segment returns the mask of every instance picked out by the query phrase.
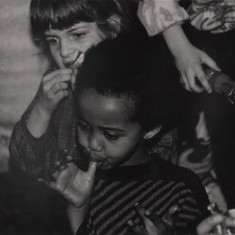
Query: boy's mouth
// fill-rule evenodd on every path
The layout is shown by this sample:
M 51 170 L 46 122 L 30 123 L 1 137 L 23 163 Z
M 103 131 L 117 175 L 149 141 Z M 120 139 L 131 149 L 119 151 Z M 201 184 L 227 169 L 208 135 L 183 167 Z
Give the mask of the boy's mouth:
M 97 166 L 99 168 L 103 165 L 103 161 L 98 158 L 93 152 L 87 151 L 88 150 L 84 147 L 82 147 L 83 151 L 89 162 L 92 162 L 90 161 L 98 163 Z
M 95 157 L 94 154 L 90 153 L 90 155 L 88 152 L 89 160 L 90 161 L 98 163 L 98 168 L 102 166 L 103 162 Z
M 104 163 L 95 159 L 91 158 L 90 161 L 91 162 L 96 162 L 97 163 L 97 167 L 98 169 L 102 167 L 103 164 Z

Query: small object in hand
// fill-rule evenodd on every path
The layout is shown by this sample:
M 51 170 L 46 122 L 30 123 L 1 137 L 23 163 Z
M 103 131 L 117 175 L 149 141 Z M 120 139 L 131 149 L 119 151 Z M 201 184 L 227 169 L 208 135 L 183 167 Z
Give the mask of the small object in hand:
M 212 204 L 208 205 L 207 209 L 209 210 L 212 215 L 219 214 L 226 214 L 221 210 L 220 210 L 216 203 L 210 203 Z M 216 225 L 213 232 L 217 234 L 223 234 L 223 235 L 227 234 L 226 230 L 226 226 L 222 223 L 217 225 Z

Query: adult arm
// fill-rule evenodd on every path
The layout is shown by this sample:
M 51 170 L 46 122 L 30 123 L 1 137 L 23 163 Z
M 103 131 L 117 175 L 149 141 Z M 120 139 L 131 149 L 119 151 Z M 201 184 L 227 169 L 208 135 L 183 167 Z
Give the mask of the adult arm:
M 204 63 L 215 70 L 219 70 L 219 69 L 215 62 L 205 53 L 192 45 L 182 30 L 181 25 L 184 22 L 188 19 L 188 15 L 183 7 L 180 6 L 176 0 L 163 1 L 159 0 L 145 0 L 139 4 L 138 15 L 142 23 L 145 27 L 149 35 L 152 36 L 157 34 L 162 33 L 163 36 L 171 52 L 176 60 L 176 64 L 178 68 L 181 73 L 181 81 L 185 88 L 185 89 L 190 90 L 197 92 L 203 91 L 204 89 L 196 84 L 196 79 L 198 79 L 203 87 L 209 92 L 211 92 L 211 88 L 206 78 L 206 76 L 202 68 L 201 64 Z

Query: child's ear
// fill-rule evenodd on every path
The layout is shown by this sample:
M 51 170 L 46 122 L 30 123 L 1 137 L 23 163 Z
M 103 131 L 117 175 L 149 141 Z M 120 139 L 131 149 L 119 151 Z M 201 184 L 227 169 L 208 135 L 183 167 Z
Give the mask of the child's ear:
M 113 38 L 116 37 L 119 32 L 120 32 L 121 28 L 121 20 L 119 16 L 115 14 L 113 14 L 108 20 L 109 24 L 111 24 L 115 31 L 114 31 L 112 36 Z
M 154 137 L 158 132 L 159 134 L 160 129 L 161 131 L 162 126 L 159 126 L 151 130 L 144 135 L 144 139 L 150 139 Z

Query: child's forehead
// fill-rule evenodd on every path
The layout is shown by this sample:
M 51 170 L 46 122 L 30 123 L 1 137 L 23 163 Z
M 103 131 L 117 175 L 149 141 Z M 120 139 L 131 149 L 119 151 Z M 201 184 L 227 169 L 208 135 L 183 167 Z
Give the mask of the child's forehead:
M 98 92 L 94 89 L 92 88 L 88 88 L 90 89 L 85 89 L 81 91 L 78 97 L 78 99 L 79 103 L 85 105 L 83 106 L 88 106 L 94 109 L 103 109 L 105 113 L 105 111 L 117 113 L 126 112 L 134 107 L 134 103 L 130 101 L 129 97 L 125 95 L 120 95 L 112 93 L 106 93 L 102 94 Z
M 82 21 L 75 23 L 69 26 L 63 28 L 53 27 L 50 25 L 48 26 L 48 30 L 45 31 L 45 34 L 52 32 L 59 32 L 57 31 L 62 32 L 72 32 L 76 30 L 77 31 L 87 30 L 87 29 L 91 28 L 90 26 L 91 22 L 80 22 Z

